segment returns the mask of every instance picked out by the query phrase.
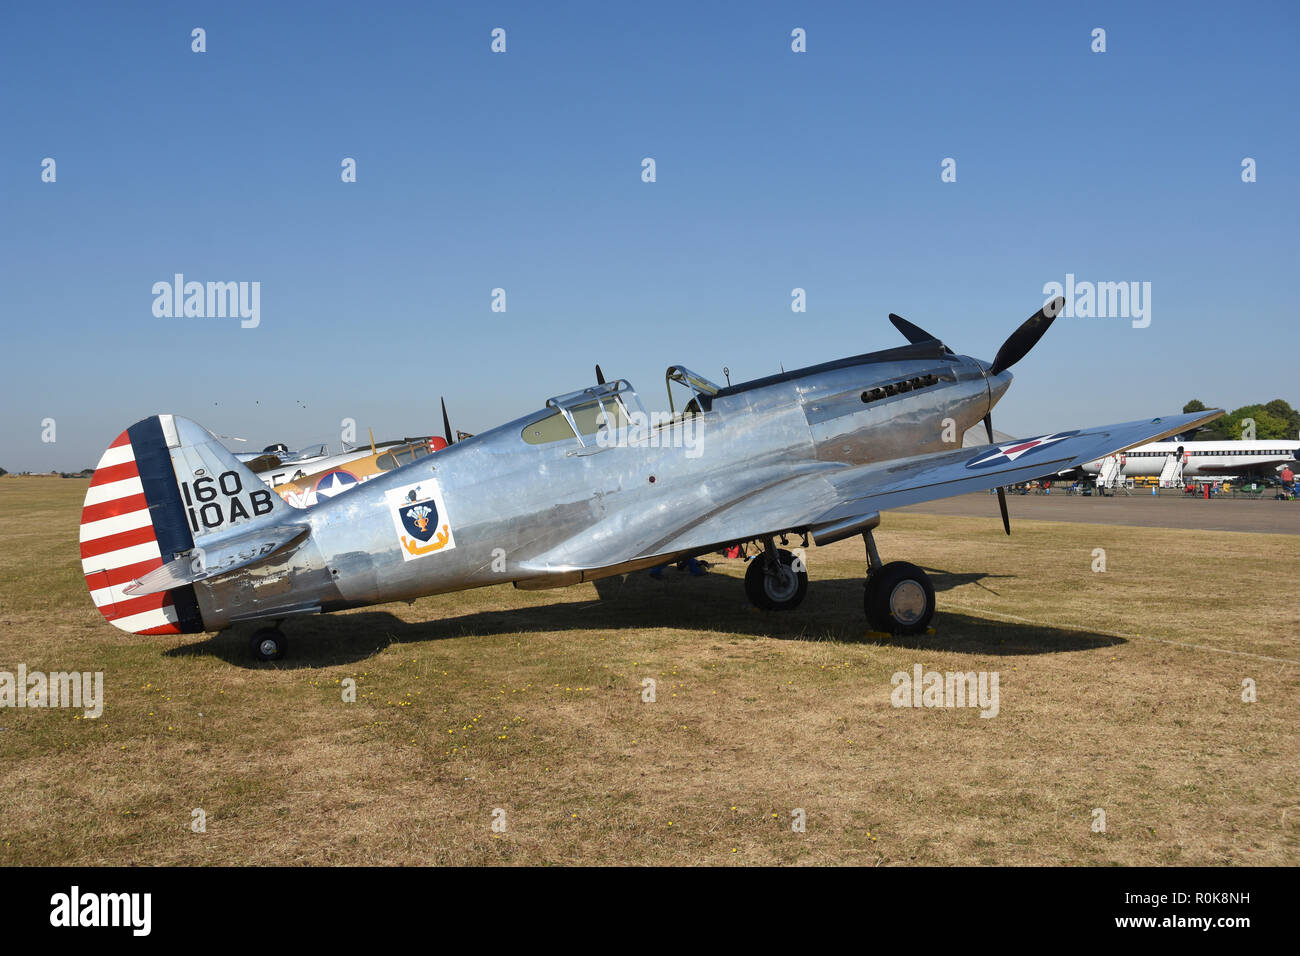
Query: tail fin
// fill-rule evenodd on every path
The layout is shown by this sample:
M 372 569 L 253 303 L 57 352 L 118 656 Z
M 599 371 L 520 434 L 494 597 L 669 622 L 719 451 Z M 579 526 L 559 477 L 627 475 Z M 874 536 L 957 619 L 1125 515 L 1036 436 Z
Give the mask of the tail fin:
M 176 483 L 187 524 L 196 544 L 201 544 L 206 536 L 218 534 L 225 535 L 250 523 L 296 515 L 296 511 L 288 505 L 210 433 L 192 421 L 171 415 L 158 416 L 170 461 L 169 473 Z
M 139 634 L 195 633 L 205 630 L 192 583 L 154 593 L 125 593 L 132 582 L 195 548 L 211 535 L 249 530 L 240 526 L 287 517 L 292 510 L 201 426 L 181 417 L 162 415 L 141 420 L 118 436 L 97 464 L 83 507 L 80 530 L 82 565 L 95 604 L 109 621 L 122 630 Z

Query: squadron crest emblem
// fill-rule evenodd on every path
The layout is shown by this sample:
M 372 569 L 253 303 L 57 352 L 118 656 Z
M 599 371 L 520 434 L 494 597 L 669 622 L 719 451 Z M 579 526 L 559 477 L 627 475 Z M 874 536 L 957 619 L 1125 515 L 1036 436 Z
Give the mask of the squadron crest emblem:
M 437 485 L 431 481 L 388 491 L 388 499 L 404 560 L 410 560 L 440 551 L 452 550 L 455 546 L 454 538 Z

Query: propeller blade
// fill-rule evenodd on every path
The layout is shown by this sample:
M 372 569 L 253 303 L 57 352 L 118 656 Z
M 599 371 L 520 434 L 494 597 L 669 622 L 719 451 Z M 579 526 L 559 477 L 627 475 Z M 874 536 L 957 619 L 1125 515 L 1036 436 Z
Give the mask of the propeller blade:
M 1004 488 L 998 486 L 997 493 L 1004 529 L 1007 535 L 1010 536 L 1010 529 L 1006 498 Z
M 1004 488 L 999 487 L 996 489 L 1003 523 L 1005 532 L 1009 537 L 1010 531 L 1009 518 Z M 994 433 L 991 420 L 991 413 L 987 413 L 983 419 L 990 444 L 994 444 Z
M 448 445 L 454 444 L 454 439 L 445 402 L 445 397 L 441 398 L 442 413 L 444 424 L 445 438 Z
M 1008 337 L 999 350 L 988 374 L 996 375 L 1017 363 L 1033 348 L 1046 332 L 1065 304 L 1064 297 L 1058 296 L 1028 319 Z
M 606 380 L 600 365 L 596 364 L 595 368 L 597 380 L 598 384 L 605 384 Z
M 889 317 L 891 322 L 904 336 L 910 343 L 915 344 L 923 342 L 935 341 L 936 337 L 896 314 L 890 312 Z

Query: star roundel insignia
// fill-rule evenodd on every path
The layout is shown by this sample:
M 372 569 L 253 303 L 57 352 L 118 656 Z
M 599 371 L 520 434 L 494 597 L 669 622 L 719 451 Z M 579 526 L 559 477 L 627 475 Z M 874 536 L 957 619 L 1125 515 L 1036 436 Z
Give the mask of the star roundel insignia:
M 333 471 L 321 478 L 315 489 L 318 498 L 331 498 L 349 489 L 358 483 L 358 479 L 350 473 L 345 471 Z
M 1013 462 L 1025 455 L 1056 443 L 1077 434 L 1077 430 L 1057 433 L 999 444 L 993 448 L 981 453 L 967 462 L 966 468 L 985 468 Z

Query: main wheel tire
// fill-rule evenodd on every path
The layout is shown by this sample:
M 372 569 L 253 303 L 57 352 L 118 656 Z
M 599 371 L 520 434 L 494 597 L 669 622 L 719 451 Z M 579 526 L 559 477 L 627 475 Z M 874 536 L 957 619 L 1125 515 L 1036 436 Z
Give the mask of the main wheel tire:
M 788 550 L 781 549 L 777 551 L 778 566 L 776 570 L 771 569 L 766 554 L 760 554 L 750 561 L 745 577 L 745 591 L 751 603 L 763 610 L 789 610 L 798 606 L 804 598 L 808 584 L 808 577 L 801 561 Z
M 287 649 L 287 643 L 284 633 L 279 628 L 270 627 L 260 629 L 253 634 L 250 640 L 250 644 L 253 655 L 260 661 L 268 662 L 282 659 Z
M 871 573 L 865 585 L 864 604 L 868 622 L 874 630 L 899 635 L 912 635 L 925 632 L 932 618 L 935 610 L 935 594 L 933 586 L 925 572 L 921 568 L 906 562 L 891 562 Z

